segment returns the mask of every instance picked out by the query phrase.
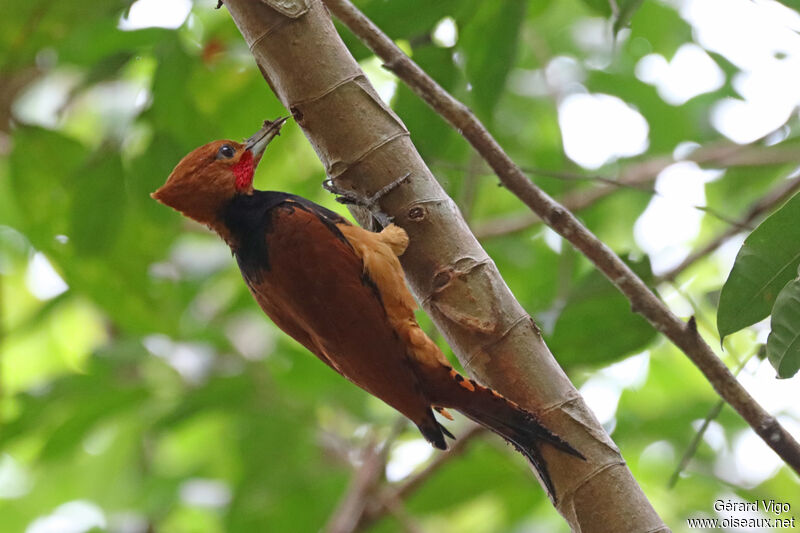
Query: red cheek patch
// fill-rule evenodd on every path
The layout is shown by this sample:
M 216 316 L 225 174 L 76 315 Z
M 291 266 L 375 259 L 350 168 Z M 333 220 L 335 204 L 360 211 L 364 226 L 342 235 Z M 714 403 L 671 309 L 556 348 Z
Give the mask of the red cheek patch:
M 233 165 L 232 169 L 236 178 L 235 183 L 236 190 L 245 190 L 251 187 L 253 180 L 255 168 L 255 162 L 252 153 L 247 149 L 242 155 L 237 163 Z

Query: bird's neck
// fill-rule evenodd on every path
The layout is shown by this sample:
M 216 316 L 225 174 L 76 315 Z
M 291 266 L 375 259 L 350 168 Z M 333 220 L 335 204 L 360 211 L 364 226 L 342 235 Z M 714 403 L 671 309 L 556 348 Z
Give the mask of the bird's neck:
M 269 211 L 285 200 L 288 194 L 279 192 L 254 190 L 249 194 L 239 194 L 235 196 L 220 210 L 217 219 L 209 227 L 220 235 L 231 248 L 235 252 L 245 243 L 255 239 L 264 239 L 268 224 L 271 219 L 268 215 Z

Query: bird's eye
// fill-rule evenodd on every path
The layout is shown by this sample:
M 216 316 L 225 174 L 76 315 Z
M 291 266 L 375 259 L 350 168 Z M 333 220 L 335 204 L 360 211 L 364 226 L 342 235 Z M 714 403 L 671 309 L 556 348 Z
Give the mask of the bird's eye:
M 217 155 L 217 159 L 230 159 L 235 155 L 235 151 L 233 147 L 227 144 L 226 144 L 219 148 Z

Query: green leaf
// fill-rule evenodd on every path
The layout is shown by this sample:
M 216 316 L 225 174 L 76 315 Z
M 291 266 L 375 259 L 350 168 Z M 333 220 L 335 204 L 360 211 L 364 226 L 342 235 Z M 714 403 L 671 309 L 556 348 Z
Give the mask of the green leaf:
M 100 254 L 112 247 L 122 223 L 125 204 L 123 169 L 119 155 L 114 152 L 102 151 L 88 164 L 76 173 L 72 186 L 74 191 L 70 230 L 68 234 L 74 243 L 77 252 L 87 254 Z
M 800 367 L 800 279 L 796 279 L 789 282 L 779 293 L 772 310 L 771 329 L 767 343 L 767 354 L 770 362 L 776 370 L 779 378 L 789 378 L 795 375 Z
M 588 7 L 593 11 L 606 17 L 611 16 L 611 9 L 610 4 L 608 0 L 582 0 L 584 4 Z
M 382 0 L 372 0 L 363 7 L 363 12 L 379 27 L 389 36 L 394 39 L 412 39 L 431 32 L 439 20 L 447 16 L 457 15 L 459 11 L 466 11 L 475 0 L 439 0 L 432 2 L 425 0 L 393 0 L 389 2 Z M 414 16 L 408 15 L 414 12 Z
M 459 135 L 433 110 L 404 84 L 399 84 L 393 104 L 393 108 L 405 123 L 417 148 L 424 159 L 428 160 L 445 158 L 452 149 L 454 143 L 464 147 L 463 138 Z M 454 63 L 452 50 L 433 46 L 414 48 L 413 57 L 414 61 L 444 88 L 452 93 L 454 87 L 463 85 L 463 79 Z
M 678 12 L 672 7 L 660 2 L 644 2 L 635 12 L 630 20 L 631 32 L 628 42 L 632 44 L 635 40 L 640 43 L 647 43 L 653 53 L 662 54 L 666 59 L 671 59 L 677 49 L 685 43 L 691 41 L 692 30 L 689 24 L 681 18 Z M 634 54 L 638 56 L 644 54 Z
M 780 290 L 794 277 L 800 262 L 800 195 L 796 195 L 758 226 L 745 241 L 737 256 L 732 270 L 722 289 L 717 319 L 717 326 L 721 339 L 768 316 Z
M 530 2 L 527 8 L 527 17 L 529 21 L 533 21 L 538 17 L 546 13 L 549 8 L 553 5 L 554 1 L 552 0 L 535 0 L 532 2 Z
M 160 133 L 168 134 L 190 146 L 198 146 L 215 138 L 217 130 L 205 115 L 198 109 L 193 100 L 187 93 L 187 86 L 191 85 L 195 61 L 187 52 L 176 37 L 170 36 L 162 41 L 155 49 L 155 55 L 158 61 L 158 66 L 153 78 L 153 105 L 144 115 L 151 117 Z
M 123 68 L 127 65 L 134 55 L 130 50 L 125 50 L 113 53 L 105 57 L 93 64 L 86 74 L 85 79 L 76 87 L 71 91 L 74 95 L 79 91 L 118 76 Z
M 55 245 L 55 235 L 68 233 L 69 208 L 73 193 L 70 184 L 74 174 L 80 167 L 88 153 L 87 149 L 79 143 L 61 134 L 39 128 L 25 127 L 15 131 L 14 149 L 10 157 L 10 189 L 17 205 L 22 207 L 18 210 L 19 219 L 13 221 L 37 249 L 48 251 Z
M 518 0 L 506 2 L 483 2 L 474 16 L 464 27 L 458 44 L 465 55 L 465 72 L 472 89 L 473 99 L 477 113 L 485 121 L 490 121 L 494 108 L 499 100 L 505 86 L 506 79 L 515 61 L 521 24 L 524 19 L 525 3 Z
M 629 23 L 634 14 L 642 4 L 644 0 L 624 0 L 619 3 L 619 11 L 613 26 L 613 33 L 616 37 L 620 30 L 626 27 Z
M 108 23 L 91 25 L 78 34 L 69 33 L 59 48 L 59 61 L 66 63 L 78 65 L 86 65 L 92 70 L 100 69 L 103 63 L 113 62 L 112 57 L 124 54 L 131 54 L 138 59 L 152 50 L 154 43 L 170 38 L 171 31 L 161 28 L 151 28 L 134 31 L 119 31 L 116 20 Z M 97 43 L 97 46 L 87 47 L 86 42 Z
M 800 11 L 800 0 L 777 0 L 781 3 L 790 8 L 795 10 L 796 11 Z
M 487 251 L 493 259 L 503 265 L 502 272 L 504 279 L 520 302 L 530 314 L 536 314 L 546 310 L 557 296 L 560 276 L 571 276 L 571 270 L 566 272 L 565 261 L 545 243 L 541 229 L 536 229 L 525 234 L 537 233 L 535 237 L 531 237 L 525 246 L 520 246 L 520 237 L 512 235 L 491 239 L 484 243 Z M 531 276 L 531 272 L 535 272 L 536 276 Z
M 357 3 L 362 12 L 393 40 L 404 39 L 413 42 L 430 42 L 430 35 L 440 20 L 448 16 L 453 17 L 459 25 L 474 14 L 476 5 L 480 0 L 439 0 L 432 2 L 425 0 L 371 0 Z M 343 40 L 355 58 L 360 61 L 374 55 L 353 34 L 336 19 L 333 19 Z M 408 16 L 411 12 L 415 16 Z
M 628 301 L 598 270 L 592 270 L 571 292 L 557 321 L 552 335 L 547 338 L 547 343 L 562 365 L 566 366 L 578 364 L 603 365 L 642 349 L 656 336 L 656 331 L 640 316 L 632 312 Z M 649 260 L 645 259 L 630 265 L 645 281 L 652 278 Z

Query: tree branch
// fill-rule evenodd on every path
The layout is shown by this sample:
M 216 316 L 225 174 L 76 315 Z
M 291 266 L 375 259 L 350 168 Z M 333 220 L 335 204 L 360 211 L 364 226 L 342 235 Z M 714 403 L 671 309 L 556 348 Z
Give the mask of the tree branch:
M 673 281 L 684 271 L 696 262 L 717 250 L 720 246 L 742 231 L 742 227 L 748 227 L 763 215 L 770 212 L 800 190 L 800 177 L 795 177 L 782 183 L 766 195 L 760 198 L 753 204 L 739 221 L 737 225 L 732 226 L 720 234 L 701 248 L 692 253 L 678 265 L 660 276 L 659 281 Z
M 741 385 L 690 324 L 686 324 L 671 312 L 615 253 L 579 222 L 575 216 L 532 183 L 467 107 L 453 97 L 426 74 L 379 29 L 347 0 L 324 0 L 332 13 L 340 20 L 384 61 L 386 67 L 393 72 L 465 137 L 487 162 L 504 185 L 521 200 L 546 223 L 586 256 L 628 298 L 634 311 L 640 313 L 659 331 L 665 335 L 688 356 L 707 378 L 719 395 L 735 409 L 767 444 L 794 470 L 800 474 L 800 445 Z

